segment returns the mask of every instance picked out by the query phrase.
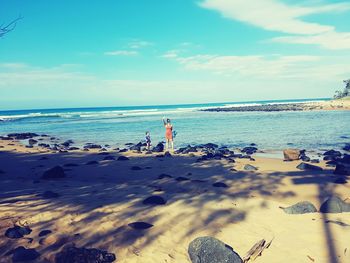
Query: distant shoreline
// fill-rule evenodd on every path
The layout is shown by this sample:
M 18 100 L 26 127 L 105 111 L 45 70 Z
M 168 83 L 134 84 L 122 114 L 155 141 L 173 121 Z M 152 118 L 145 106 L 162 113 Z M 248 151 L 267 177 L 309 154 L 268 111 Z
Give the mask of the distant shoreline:
M 350 110 L 350 99 L 341 99 L 339 100 L 324 101 L 312 102 L 288 103 L 274 104 L 275 103 L 256 105 L 230 106 L 231 107 L 219 107 L 202 109 L 199 111 L 216 112 L 268 112 L 291 111 L 316 111 L 325 110 L 329 111 L 334 110 Z

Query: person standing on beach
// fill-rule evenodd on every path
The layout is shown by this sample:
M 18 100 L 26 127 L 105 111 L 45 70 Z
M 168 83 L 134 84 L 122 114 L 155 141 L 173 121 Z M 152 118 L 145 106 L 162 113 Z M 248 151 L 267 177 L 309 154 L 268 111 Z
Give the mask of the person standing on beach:
M 146 133 L 145 141 L 146 139 L 147 150 L 150 151 L 151 142 L 151 138 L 150 133 L 148 130 Z
M 167 118 L 165 121 L 165 117 L 163 117 L 163 123 L 166 130 L 165 134 L 166 142 L 166 151 L 169 150 L 169 146 L 170 146 L 172 151 L 174 150 L 173 135 L 173 127 L 171 123 L 170 119 Z

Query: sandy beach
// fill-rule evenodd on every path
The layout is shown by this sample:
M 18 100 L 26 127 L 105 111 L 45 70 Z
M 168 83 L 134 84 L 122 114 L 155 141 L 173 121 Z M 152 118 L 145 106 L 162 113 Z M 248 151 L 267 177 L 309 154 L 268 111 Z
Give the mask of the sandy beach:
M 27 226 L 33 231 L 23 237 L 14 239 L 3 236 L 0 241 L 0 262 L 12 262 L 13 249 L 20 246 L 34 250 L 41 255 L 31 262 L 55 262 L 55 255 L 67 247 L 72 246 L 101 249 L 115 254 L 118 262 L 128 263 L 155 262 L 191 262 L 188 253 L 189 243 L 197 237 L 212 236 L 231 246 L 242 258 L 255 243 L 262 239 L 273 242 L 254 262 L 350 262 L 350 213 L 314 213 L 294 215 L 285 213 L 282 209 L 301 201 L 310 201 L 317 209 L 329 197 L 335 195 L 346 201 L 350 200 L 350 183 L 334 184 L 337 175 L 333 175 L 334 167 L 327 166 L 321 155 L 318 165 L 324 170 L 300 170 L 296 168 L 302 160 L 287 162 L 277 159 L 259 157 L 243 158 L 220 158 L 197 161 L 204 153 L 174 154 L 168 157 L 158 153 L 145 154 L 132 151 L 120 152 L 110 149 L 106 151 L 95 149 L 60 152 L 36 146 L 29 148 L 17 141 L 0 140 L 0 176 L 1 180 L 0 203 L 1 233 L 14 225 Z M 63 167 L 65 177 L 56 179 L 42 179 L 43 173 L 54 166 Z M 144 204 L 144 200 L 151 196 L 161 196 L 166 203 L 161 205 Z M 254 166 L 258 170 L 248 171 L 247 164 Z M 129 159 L 120 160 L 122 155 Z

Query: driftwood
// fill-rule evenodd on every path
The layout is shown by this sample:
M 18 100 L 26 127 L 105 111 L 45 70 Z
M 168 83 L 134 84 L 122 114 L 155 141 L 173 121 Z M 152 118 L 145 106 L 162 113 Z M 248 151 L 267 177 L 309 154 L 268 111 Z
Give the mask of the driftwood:
M 270 242 L 266 242 L 266 241 L 267 240 L 263 239 L 259 241 L 247 252 L 247 253 L 243 258 L 243 262 L 246 263 L 250 261 L 254 261 L 257 257 L 261 256 L 263 251 L 268 248 L 269 248 L 273 240 L 273 238 Z

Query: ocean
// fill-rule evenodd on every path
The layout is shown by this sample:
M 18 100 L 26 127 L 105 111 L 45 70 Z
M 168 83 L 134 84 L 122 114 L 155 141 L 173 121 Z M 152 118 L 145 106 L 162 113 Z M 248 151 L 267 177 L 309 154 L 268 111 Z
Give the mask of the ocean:
M 88 142 L 100 144 L 108 144 L 114 147 L 122 147 L 125 143 L 138 142 L 144 139 L 146 131 L 150 131 L 153 145 L 164 139 L 164 128 L 162 124 L 162 117 L 170 118 L 177 133 L 175 140 L 175 148 L 191 144 L 198 144 L 211 142 L 230 147 L 243 147 L 255 142 L 260 149 L 271 150 L 277 150 L 289 147 L 293 147 L 311 150 L 318 150 L 336 148 L 340 148 L 346 143 L 350 143 L 350 111 L 278 112 L 204 112 L 199 109 L 214 107 L 219 107 L 268 104 L 275 103 L 297 103 L 317 100 L 298 100 L 258 101 L 243 102 L 179 105 L 144 106 L 122 107 L 56 109 L 24 110 L 0 111 L 0 135 L 5 135 L 14 132 L 33 132 L 57 137 L 63 140 L 73 139 L 78 147 Z M 329 99 L 316 99 L 320 101 Z

